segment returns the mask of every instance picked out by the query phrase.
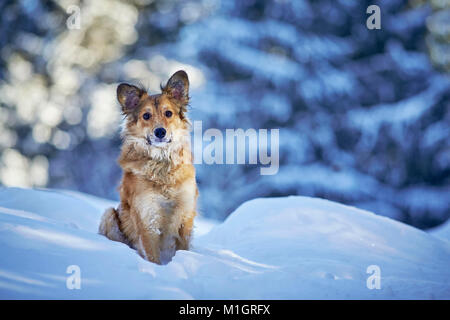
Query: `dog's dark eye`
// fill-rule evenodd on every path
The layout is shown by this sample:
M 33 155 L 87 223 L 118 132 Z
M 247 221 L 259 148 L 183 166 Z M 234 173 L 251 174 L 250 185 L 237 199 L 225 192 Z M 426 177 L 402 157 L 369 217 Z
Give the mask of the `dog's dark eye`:
M 148 120 L 151 116 L 151 114 L 147 112 L 148 113 L 144 113 L 143 116 L 143 118 L 144 120 Z
M 165 114 L 165 116 L 169 118 L 170 117 L 172 116 L 172 112 L 170 111 L 166 111 Z

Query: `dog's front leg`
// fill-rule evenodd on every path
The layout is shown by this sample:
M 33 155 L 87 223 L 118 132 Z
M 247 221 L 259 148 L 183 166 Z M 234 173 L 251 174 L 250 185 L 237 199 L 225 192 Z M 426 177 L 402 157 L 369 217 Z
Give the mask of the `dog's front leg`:
M 160 250 L 159 246 L 160 238 L 159 234 L 151 233 L 142 233 L 138 239 L 139 242 L 137 246 L 138 251 L 141 256 L 145 259 L 154 263 L 161 264 L 160 257 Z
M 145 259 L 158 264 L 161 264 L 160 259 L 160 235 L 158 229 L 151 228 L 146 224 L 142 220 L 134 209 L 132 215 L 135 228 L 137 232 L 137 238 L 135 241 L 134 246 L 140 255 Z
M 194 212 L 183 219 L 183 223 L 182 223 L 179 229 L 179 237 L 177 240 L 177 250 L 189 250 L 190 243 L 193 226 L 194 219 L 195 215 L 195 212 Z

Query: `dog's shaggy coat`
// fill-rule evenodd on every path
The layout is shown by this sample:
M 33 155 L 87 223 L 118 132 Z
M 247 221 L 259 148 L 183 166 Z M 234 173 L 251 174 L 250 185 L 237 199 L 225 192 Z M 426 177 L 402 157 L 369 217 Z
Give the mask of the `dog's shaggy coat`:
M 120 84 L 117 89 L 117 98 L 126 117 L 122 131 L 123 142 L 119 159 L 119 163 L 124 172 L 120 187 L 120 204 L 117 209 L 109 208 L 103 215 L 98 232 L 113 240 L 125 243 L 137 250 L 143 258 L 159 264 L 168 262 L 178 249 L 188 250 L 195 215 L 198 192 L 190 147 L 190 124 L 186 114 L 189 99 L 188 95 L 189 85 L 187 74 L 183 71 L 178 71 L 168 81 L 161 94 L 149 95 L 144 89 L 126 84 Z M 166 134 L 162 137 L 161 130 Z

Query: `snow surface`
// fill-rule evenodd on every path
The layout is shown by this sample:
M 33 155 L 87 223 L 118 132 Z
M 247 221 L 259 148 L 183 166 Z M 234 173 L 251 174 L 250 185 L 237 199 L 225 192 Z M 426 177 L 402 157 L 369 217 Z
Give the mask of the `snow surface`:
M 428 230 L 428 232 L 442 239 L 446 240 L 450 242 L 450 219 L 443 224 L 430 230 Z
M 91 299 L 95 298 L 118 299 L 371 299 L 450 299 L 450 242 L 444 240 L 402 223 L 361 210 L 321 199 L 304 197 L 267 198 L 257 199 L 244 203 L 221 224 L 199 217 L 196 221 L 192 251 L 179 251 L 168 265 L 161 266 L 145 261 L 133 250 L 123 244 L 111 241 L 97 234 L 98 224 L 104 209 L 116 203 L 83 194 L 69 191 L 4 188 L 0 191 L 0 299 Z M 66 288 L 67 267 L 75 264 L 81 269 L 81 290 Z M 369 290 L 365 284 L 369 275 L 366 271 L 371 264 L 379 266 L 381 273 L 381 288 Z

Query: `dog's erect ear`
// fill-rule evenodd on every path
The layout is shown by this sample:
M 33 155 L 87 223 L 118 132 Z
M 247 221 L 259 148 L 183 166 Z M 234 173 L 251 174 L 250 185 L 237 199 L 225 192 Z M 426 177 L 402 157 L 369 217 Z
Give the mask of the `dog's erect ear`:
M 123 113 L 127 114 L 134 111 L 138 105 L 141 98 L 145 91 L 135 86 L 124 83 L 121 83 L 117 88 L 117 98 L 122 107 Z
M 186 106 L 189 101 L 189 82 L 188 77 L 185 71 L 181 70 L 173 74 L 162 91 L 167 94 L 171 98 L 176 101 L 182 106 Z

